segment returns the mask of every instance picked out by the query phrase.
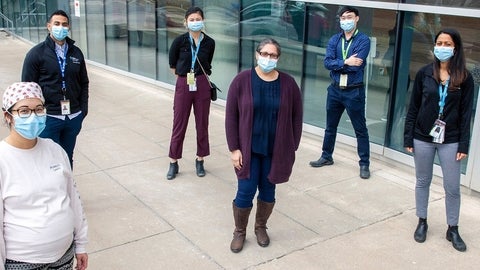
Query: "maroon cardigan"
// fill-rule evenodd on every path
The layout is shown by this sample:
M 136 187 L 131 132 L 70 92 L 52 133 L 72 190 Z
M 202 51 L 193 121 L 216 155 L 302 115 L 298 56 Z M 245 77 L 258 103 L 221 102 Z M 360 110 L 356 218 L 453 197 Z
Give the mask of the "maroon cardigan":
M 298 148 L 301 137 L 303 121 L 303 113 L 301 92 L 293 77 L 283 72 L 279 72 L 280 85 L 281 91 L 280 102 L 275 139 L 272 156 L 272 165 L 268 177 L 269 181 L 275 184 L 287 182 L 292 172 L 292 168 L 295 160 L 295 152 Z M 253 99 L 251 85 L 251 79 L 252 69 L 242 71 L 236 76 L 230 85 L 227 99 L 225 121 L 226 136 L 228 147 L 230 151 L 240 149 L 242 154 L 243 162 L 243 167 L 239 170 L 235 170 L 238 179 L 243 179 L 250 178 L 251 147 L 252 139 L 253 114 Z

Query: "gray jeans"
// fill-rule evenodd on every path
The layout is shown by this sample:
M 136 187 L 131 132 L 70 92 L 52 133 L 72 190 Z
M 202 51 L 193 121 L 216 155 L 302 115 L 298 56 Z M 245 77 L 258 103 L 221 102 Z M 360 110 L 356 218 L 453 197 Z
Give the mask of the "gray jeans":
M 427 218 L 429 194 L 430 185 L 432 180 L 433 168 L 435 153 L 438 153 L 439 160 L 443 175 L 443 185 L 445 192 L 445 200 L 447 224 L 453 226 L 458 225 L 461 198 L 460 197 L 460 186 L 461 162 L 456 160 L 456 156 L 458 149 L 458 143 L 442 144 L 431 143 L 418 140 L 414 140 L 414 156 L 416 176 L 415 196 L 416 202 L 416 213 L 419 218 Z

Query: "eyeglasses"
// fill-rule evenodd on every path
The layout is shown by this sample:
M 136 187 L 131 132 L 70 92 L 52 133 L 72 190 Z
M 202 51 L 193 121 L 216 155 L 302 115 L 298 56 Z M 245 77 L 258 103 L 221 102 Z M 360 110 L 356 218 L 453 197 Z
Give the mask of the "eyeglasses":
M 266 52 L 256 51 L 258 52 L 260 56 L 265 57 L 270 57 L 272 59 L 278 59 L 279 55 L 274 53 L 271 54 Z
M 31 116 L 32 112 L 33 112 L 38 116 L 45 116 L 46 114 L 46 109 L 43 105 L 39 105 L 34 109 L 32 109 L 27 106 L 22 106 L 15 110 L 10 110 L 13 112 L 15 112 L 16 111 L 19 117 L 22 118 L 27 118 Z

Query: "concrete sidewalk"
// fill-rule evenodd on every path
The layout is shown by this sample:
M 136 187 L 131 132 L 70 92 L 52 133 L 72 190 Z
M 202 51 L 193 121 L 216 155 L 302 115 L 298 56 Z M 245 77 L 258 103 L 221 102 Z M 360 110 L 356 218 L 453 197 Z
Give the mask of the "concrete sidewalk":
M 457 252 L 445 238 L 446 224 L 443 190 L 440 179 L 436 179 L 431 191 L 428 240 L 420 245 L 413 240 L 413 232 L 417 223 L 414 200 L 414 169 L 374 155 L 371 161 L 372 177 L 368 180 L 359 179 L 356 148 L 337 143 L 334 165 L 322 168 L 311 168 L 308 161 L 318 158 L 323 138 L 304 133 L 290 182 L 277 186 L 277 203 L 268 225 L 272 244 L 267 248 L 258 247 L 253 230 L 254 210 L 251 215 L 244 250 L 236 255 L 229 251 L 234 226 L 231 205 L 236 189 L 236 180 L 230 161 L 224 133 L 224 107 L 212 104 L 210 119 L 211 156 L 205 160 L 206 176 L 199 179 L 195 174 L 195 134 L 193 116 L 189 127 L 184 148 L 184 158 L 179 161 L 180 171 L 175 180 L 167 181 L 165 177 L 169 161 L 168 150 L 172 121 L 172 92 L 152 84 L 116 74 L 89 64 L 90 86 L 90 109 L 78 141 L 75 154 L 75 173 L 89 223 L 89 269 L 97 270 L 166 269 L 477 269 L 480 256 L 480 196 L 468 191 L 463 192 L 460 225 L 460 232 L 468 247 L 465 253 Z M 19 39 L 13 39 L 0 33 L 1 60 L 0 65 L 0 94 L 10 84 L 19 80 L 24 56 L 31 46 Z M 4 126 L 0 131 L 1 139 L 8 133 Z

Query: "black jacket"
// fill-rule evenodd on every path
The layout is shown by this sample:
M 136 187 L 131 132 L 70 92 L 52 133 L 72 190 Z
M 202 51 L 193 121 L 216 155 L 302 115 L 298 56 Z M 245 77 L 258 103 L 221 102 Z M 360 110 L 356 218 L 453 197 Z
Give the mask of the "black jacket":
M 22 73 L 22 81 L 27 82 L 31 81 L 36 82 L 41 86 L 43 93 L 48 114 L 55 115 L 61 115 L 60 100 L 63 100 L 61 72 L 55 50 L 55 44 L 51 37 L 47 36 L 46 40 L 36 45 L 28 52 L 24 61 Z M 67 60 L 65 70 L 66 92 L 66 99 L 70 100 L 70 109 L 72 114 L 81 110 L 85 117 L 88 113 L 89 83 L 84 56 L 80 49 L 74 45 L 74 41 L 67 37 L 66 41 L 68 45 L 68 49 L 66 57 Z
M 175 73 L 180 76 L 186 76 L 191 69 L 192 53 L 191 45 L 189 37 L 189 33 L 188 32 L 177 37 L 173 42 L 170 48 L 169 53 L 169 67 L 175 69 Z M 203 38 L 200 44 L 200 48 L 197 56 L 203 67 L 208 75 L 212 74 L 211 73 L 211 65 L 214 53 L 215 47 L 215 41 L 209 36 L 202 32 Z M 202 75 L 203 73 L 196 60 L 194 68 L 195 75 Z
M 440 97 L 438 88 L 439 84 L 433 76 L 433 63 L 422 68 L 417 72 L 414 84 L 409 107 L 405 122 L 404 137 L 404 147 L 413 147 L 413 140 L 416 139 L 427 142 L 432 142 L 432 138 L 429 134 L 439 114 L 439 103 Z M 459 143 L 458 152 L 468 154 L 470 135 L 470 126 L 473 106 L 474 86 L 473 76 L 469 72 L 466 80 L 457 88 L 449 87 L 448 93 L 446 98 L 442 120 L 446 123 L 444 144 L 449 143 Z

